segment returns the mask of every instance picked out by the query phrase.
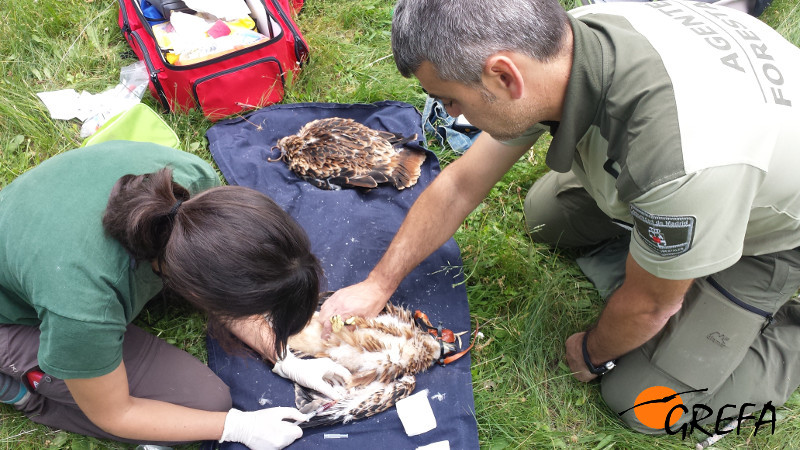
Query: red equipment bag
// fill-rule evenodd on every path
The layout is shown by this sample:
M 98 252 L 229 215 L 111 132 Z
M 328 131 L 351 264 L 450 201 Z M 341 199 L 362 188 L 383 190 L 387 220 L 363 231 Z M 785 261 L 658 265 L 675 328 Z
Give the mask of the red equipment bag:
M 154 30 L 158 25 L 151 25 L 144 16 L 139 0 L 118 0 L 120 8 L 118 22 L 125 38 L 139 59 L 145 62 L 150 78 L 149 88 L 165 109 L 170 111 L 185 110 L 198 106 L 207 118 L 213 121 L 238 113 L 280 102 L 283 98 L 286 78 L 295 76 L 308 59 L 308 46 L 292 17 L 302 6 L 303 0 L 247 0 L 257 31 L 266 36 L 254 44 L 196 61 L 180 63 L 168 60 L 169 49 L 162 49 L 158 44 Z

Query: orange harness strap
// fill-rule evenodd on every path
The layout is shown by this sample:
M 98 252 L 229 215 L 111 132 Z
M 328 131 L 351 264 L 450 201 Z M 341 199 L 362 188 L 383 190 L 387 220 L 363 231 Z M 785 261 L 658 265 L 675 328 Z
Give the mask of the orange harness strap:
M 472 341 L 467 348 L 457 353 L 453 353 L 445 357 L 444 354 L 444 342 L 451 343 L 455 343 L 455 336 L 451 329 L 443 329 L 441 323 L 437 327 L 433 327 L 426 314 L 418 310 L 416 310 L 413 316 L 417 325 L 424 329 L 439 341 L 441 349 L 441 355 L 437 363 L 441 365 L 449 364 L 460 358 L 472 349 L 476 340 L 479 328 L 477 322 Z
M 477 320 L 475 330 L 473 334 L 473 338 L 470 344 L 466 349 L 459 352 L 451 355 L 445 358 L 440 364 L 445 365 L 453 362 L 460 358 L 465 354 L 469 352 L 473 347 L 477 338 L 479 327 Z

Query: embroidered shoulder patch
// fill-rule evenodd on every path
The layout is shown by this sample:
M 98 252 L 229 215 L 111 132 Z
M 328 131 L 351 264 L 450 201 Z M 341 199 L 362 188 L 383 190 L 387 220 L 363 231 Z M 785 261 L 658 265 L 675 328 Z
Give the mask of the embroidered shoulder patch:
M 631 204 L 630 209 L 636 232 L 650 251 L 663 257 L 669 257 L 681 255 L 691 249 L 695 227 L 696 218 L 692 216 L 671 216 L 651 214 Z

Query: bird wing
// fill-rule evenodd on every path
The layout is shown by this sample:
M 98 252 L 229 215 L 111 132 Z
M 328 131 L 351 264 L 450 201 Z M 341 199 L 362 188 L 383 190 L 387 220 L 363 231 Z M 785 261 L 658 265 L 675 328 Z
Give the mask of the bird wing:
M 321 410 L 306 422 L 298 424 L 301 428 L 305 428 L 343 423 L 368 417 L 389 409 L 399 401 L 412 393 L 416 385 L 416 381 L 414 375 L 407 375 L 389 383 L 374 382 L 366 386 L 349 389 L 343 398 L 331 404 L 332 400 L 315 391 L 296 384 L 295 389 L 296 406 L 303 414 Z

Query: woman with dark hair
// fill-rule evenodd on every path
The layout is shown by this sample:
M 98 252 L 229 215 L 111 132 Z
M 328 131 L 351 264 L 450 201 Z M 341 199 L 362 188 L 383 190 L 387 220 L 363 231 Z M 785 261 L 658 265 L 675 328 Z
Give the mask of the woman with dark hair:
M 306 418 L 294 408 L 271 408 L 247 413 L 232 408 L 228 387 L 199 360 L 130 324 L 149 300 L 165 287 L 207 313 L 210 322 L 227 331 L 275 365 L 274 371 L 303 385 L 336 396 L 330 381 L 350 374 L 329 360 L 299 360 L 286 352 L 286 339 L 306 326 L 316 308 L 322 273 L 307 236 L 297 223 L 267 196 L 247 188 L 221 185 L 213 168 L 196 156 L 157 145 L 117 141 L 71 151 L 51 158 L 18 178 L 0 192 L 0 402 L 11 403 L 36 422 L 82 434 L 128 442 L 173 443 L 204 440 L 237 441 L 254 448 L 283 448 L 303 434 L 296 424 Z M 45 374 L 34 386 L 28 374 Z

